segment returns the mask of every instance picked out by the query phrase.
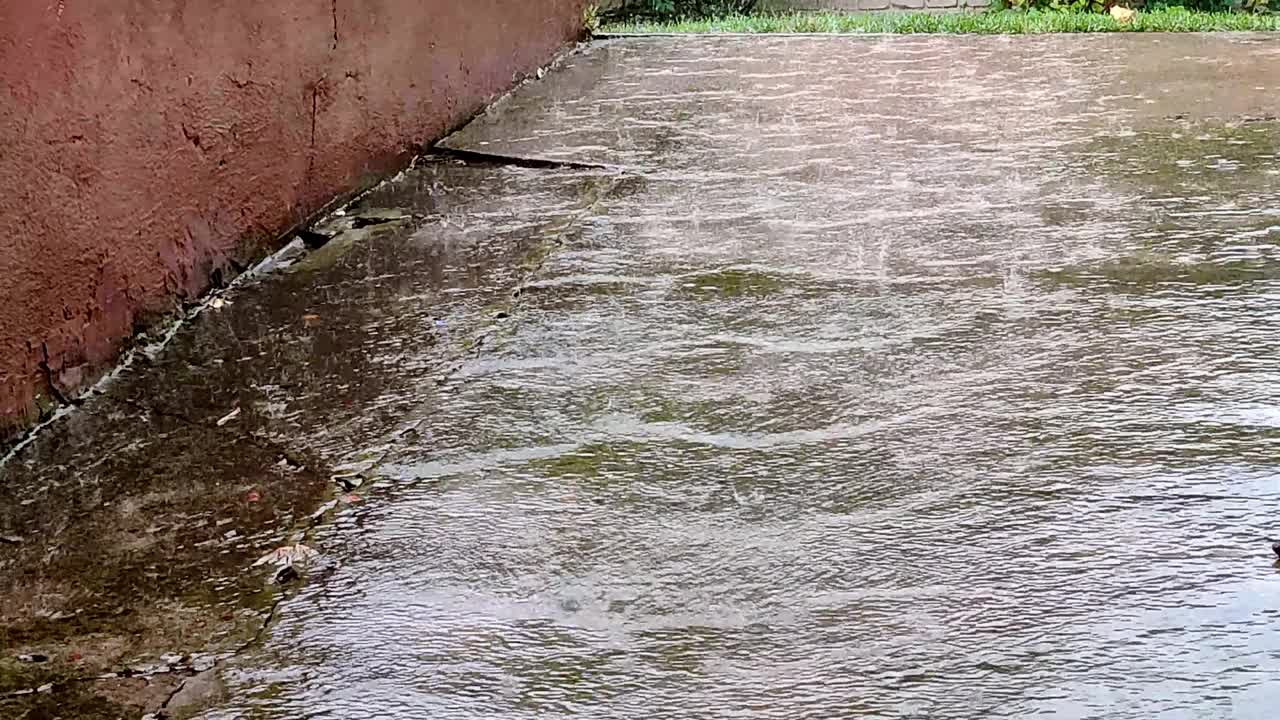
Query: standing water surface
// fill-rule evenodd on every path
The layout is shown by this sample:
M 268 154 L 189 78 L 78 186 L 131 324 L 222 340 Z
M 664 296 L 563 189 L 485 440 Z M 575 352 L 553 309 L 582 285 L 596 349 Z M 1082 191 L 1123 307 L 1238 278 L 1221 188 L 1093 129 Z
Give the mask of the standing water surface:
M 1280 41 L 1270 37 L 1189 35 L 1014 38 L 651 38 L 597 43 L 499 105 L 447 143 L 473 152 L 604 165 L 604 170 L 429 164 L 363 201 L 369 207 L 403 207 L 415 192 L 433 201 L 405 242 L 435 243 L 537 235 L 551 240 L 527 255 L 525 281 L 509 318 L 438 387 L 424 379 L 418 430 L 382 459 L 371 496 L 319 532 L 327 567 L 287 603 L 265 646 L 229 666 L 231 701 L 207 718 L 886 717 L 1267 718 L 1280 703 L 1280 580 L 1263 537 L 1280 529 L 1280 99 Z M 464 285 L 441 295 L 441 327 L 465 328 L 487 312 Z

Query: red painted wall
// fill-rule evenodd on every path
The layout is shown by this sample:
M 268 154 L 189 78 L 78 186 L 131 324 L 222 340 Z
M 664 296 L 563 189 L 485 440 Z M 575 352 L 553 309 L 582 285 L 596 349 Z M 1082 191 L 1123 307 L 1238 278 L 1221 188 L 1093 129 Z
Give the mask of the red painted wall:
M 320 208 L 330 198 L 396 168 L 417 148 L 443 135 L 513 83 L 515 73 L 529 73 L 581 32 L 581 0 L 0 0 L 0 440 L 35 419 L 36 407 L 52 396 L 47 378 L 63 393 L 72 393 L 109 364 L 137 324 L 205 291 L 218 270 L 229 276 L 232 260 L 246 262 L 288 227 Z

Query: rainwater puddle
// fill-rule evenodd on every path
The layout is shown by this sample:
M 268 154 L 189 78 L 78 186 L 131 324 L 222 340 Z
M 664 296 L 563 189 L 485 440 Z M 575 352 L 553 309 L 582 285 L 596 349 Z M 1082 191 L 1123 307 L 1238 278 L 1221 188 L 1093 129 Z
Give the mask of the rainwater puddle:
M 228 667 L 232 700 L 205 718 L 888 717 L 1269 718 L 1280 699 L 1280 577 L 1263 537 L 1280 531 L 1280 367 L 1280 190 L 1276 123 L 1241 120 L 1276 113 L 1280 63 L 1274 38 L 643 39 L 597 45 L 450 141 L 471 149 L 647 168 L 614 181 L 546 259 L 507 323 L 442 387 L 420 398 L 421 433 L 384 461 L 385 480 L 314 539 L 336 564 L 285 604 L 267 643 Z M 461 222 L 482 202 L 467 192 L 448 211 Z M 528 205 L 531 228 L 561 210 Z M 559 185 L 600 181 L 545 169 Z

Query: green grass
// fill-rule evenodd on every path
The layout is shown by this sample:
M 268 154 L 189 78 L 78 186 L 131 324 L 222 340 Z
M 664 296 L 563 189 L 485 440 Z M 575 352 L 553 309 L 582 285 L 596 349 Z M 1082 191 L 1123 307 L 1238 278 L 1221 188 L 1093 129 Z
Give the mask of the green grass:
M 1280 15 L 1256 15 L 1240 13 L 1209 13 L 1188 11 L 1181 8 L 1169 8 L 1150 12 L 1140 12 L 1131 22 L 1122 25 L 1107 15 L 1091 13 L 1028 11 L 1002 11 L 955 13 L 804 13 L 769 15 L 733 16 L 713 19 L 664 22 L 637 21 L 610 23 L 601 28 L 601 33 L 876 33 L 1032 34 L 1101 32 L 1185 32 L 1280 31 Z

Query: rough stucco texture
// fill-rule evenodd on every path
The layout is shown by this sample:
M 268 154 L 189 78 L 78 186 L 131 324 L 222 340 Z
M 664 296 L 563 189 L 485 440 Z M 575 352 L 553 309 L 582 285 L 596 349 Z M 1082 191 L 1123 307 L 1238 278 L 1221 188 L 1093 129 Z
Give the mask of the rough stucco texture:
M 138 325 L 200 293 L 332 197 L 392 170 L 413 150 L 445 133 L 547 59 L 580 32 L 582 0 L 112 0 L 0 0 L 0 440 L 33 420 L 40 404 L 82 386 L 110 362 Z

